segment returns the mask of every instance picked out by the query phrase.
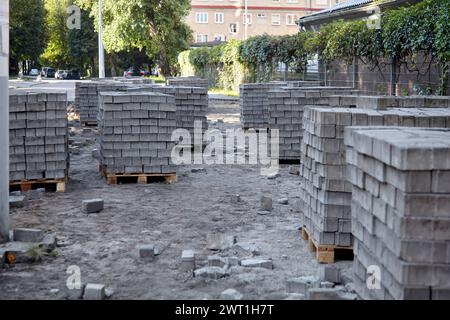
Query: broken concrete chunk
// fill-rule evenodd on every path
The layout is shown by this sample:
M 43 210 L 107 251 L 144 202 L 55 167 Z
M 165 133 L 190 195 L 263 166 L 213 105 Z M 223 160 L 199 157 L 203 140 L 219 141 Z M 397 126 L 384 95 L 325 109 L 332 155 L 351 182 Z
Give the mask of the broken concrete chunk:
M 190 271 L 195 269 L 195 254 L 193 250 L 184 250 L 182 253 L 182 260 L 181 269 L 184 271 Z
M 18 196 L 10 196 L 9 198 L 9 202 L 10 208 L 19 208 L 24 207 L 26 199 L 25 200 L 25 196 L 20 196 L 20 195 Z
M 220 298 L 223 300 L 242 300 L 243 296 L 240 292 L 234 289 L 228 289 L 222 292 Z
M 84 291 L 83 299 L 86 300 L 104 300 L 106 296 L 105 291 L 105 285 L 99 284 L 87 284 Z
M 262 196 L 261 199 L 261 209 L 264 211 L 272 211 L 273 207 L 272 199 L 268 197 L 264 196 Z
M 239 194 L 235 195 L 232 195 L 231 198 L 231 203 L 237 203 L 241 202 L 241 198 Z
M 306 276 L 302 277 L 299 277 L 288 279 L 286 283 L 286 289 L 287 293 L 295 293 L 302 294 L 306 296 L 309 289 L 317 286 L 319 281 L 319 278 L 312 276 Z
M 82 211 L 87 214 L 93 213 L 97 213 L 103 210 L 104 208 L 104 201 L 101 199 L 91 199 L 89 200 L 84 200 L 82 203 Z
M 290 166 L 289 169 L 289 174 L 294 175 L 298 175 L 300 174 L 299 167 L 295 166 Z
M 233 246 L 237 249 L 238 249 L 246 251 L 250 253 L 254 256 L 259 256 L 261 253 L 261 251 L 259 247 L 252 243 L 238 243 Z
M 278 204 L 284 205 L 288 205 L 289 203 L 289 202 L 288 198 L 282 198 L 278 200 Z
M 332 288 L 334 287 L 334 283 L 333 282 L 323 281 L 325 282 L 321 282 L 320 285 L 321 288 Z
M 13 241 L 23 242 L 36 243 L 40 242 L 43 240 L 44 236 L 44 232 L 42 230 L 36 229 L 18 228 L 13 230 Z
M 39 188 L 35 190 L 31 190 L 26 193 L 27 199 L 30 200 L 36 200 L 40 199 L 44 196 L 45 192 L 45 188 Z
M 308 299 L 311 300 L 356 300 L 358 295 L 347 293 L 341 289 L 337 288 L 313 288 L 308 290 Z
M 208 234 L 207 237 L 207 249 L 212 250 L 225 250 L 233 246 L 236 242 L 236 236 L 217 233 L 213 234 Z
M 270 180 L 273 180 L 281 176 L 280 175 L 279 173 L 272 173 L 270 174 L 266 177 Z
M 226 259 L 223 258 L 219 256 L 209 256 L 208 259 L 208 265 L 211 267 L 219 267 L 223 268 L 227 263 Z
M 48 252 L 50 252 L 56 249 L 57 242 L 55 234 L 46 234 L 43 239 L 39 244 L 39 247 L 43 249 Z
M 143 245 L 139 247 L 139 257 L 145 259 L 154 258 L 155 254 L 155 249 L 153 245 Z
M 256 268 L 260 268 L 273 269 L 273 261 L 270 259 L 246 259 L 241 261 L 241 266 L 243 267 Z
M 341 283 L 340 269 L 334 265 L 322 265 L 320 271 L 320 277 L 323 281 L 335 283 Z
M 199 277 L 216 280 L 223 278 L 229 275 L 225 269 L 218 267 L 205 267 L 194 271 L 194 275 L 195 277 Z

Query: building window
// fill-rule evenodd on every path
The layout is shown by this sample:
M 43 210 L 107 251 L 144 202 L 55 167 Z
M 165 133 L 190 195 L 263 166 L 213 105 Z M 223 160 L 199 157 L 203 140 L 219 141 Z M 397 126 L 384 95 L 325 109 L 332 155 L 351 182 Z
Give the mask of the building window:
M 252 23 L 252 14 L 250 13 L 248 14 L 244 14 L 243 17 L 243 24 L 246 25 L 246 24 L 251 25 Z
M 220 24 L 224 23 L 224 13 L 215 13 L 215 23 L 220 23 Z
M 257 16 L 257 18 L 265 19 L 267 17 L 265 13 L 258 13 Z
M 204 42 L 208 42 L 208 35 L 197 34 L 196 38 L 196 42 L 199 43 Z
M 298 15 L 294 14 L 287 14 L 286 19 L 286 24 L 289 25 L 296 25 L 296 21 L 300 18 L 298 18 Z
M 238 32 L 238 27 L 236 23 L 232 23 L 231 25 L 230 23 L 229 29 L 230 33 L 235 34 Z
M 206 12 L 200 12 L 196 13 L 196 23 L 208 23 L 208 13 Z
M 281 15 L 279 14 L 272 14 L 272 25 L 281 25 Z

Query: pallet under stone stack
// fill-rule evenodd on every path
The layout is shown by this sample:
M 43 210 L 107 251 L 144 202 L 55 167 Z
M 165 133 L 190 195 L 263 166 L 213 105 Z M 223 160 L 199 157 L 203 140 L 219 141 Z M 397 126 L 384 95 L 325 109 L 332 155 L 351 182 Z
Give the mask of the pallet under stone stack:
M 194 87 L 209 88 L 209 83 L 207 79 L 204 79 L 196 77 L 180 77 L 176 78 L 169 78 L 167 81 L 167 85 L 172 86 L 177 86 Z
M 208 89 L 200 87 L 168 86 L 158 86 L 145 86 L 129 87 L 127 92 L 157 92 L 173 96 L 175 97 L 176 111 L 176 122 L 177 128 L 188 130 L 192 138 L 194 137 L 194 128 L 196 122 L 201 123 L 201 129 L 202 135 L 208 128 L 207 114 L 208 112 Z
M 103 81 L 98 81 L 94 82 L 77 82 L 76 85 L 76 94 L 75 92 L 76 100 L 75 104 L 80 113 L 80 121 L 82 124 L 95 125 L 97 124 L 97 119 L 99 107 L 99 93 L 107 91 L 124 91 L 127 89 L 128 85 L 124 83 L 117 82 Z
M 306 108 L 304 114 L 304 135 L 302 143 L 302 156 L 300 169 L 301 185 L 300 195 L 303 211 L 303 224 L 317 245 L 332 245 L 342 247 L 348 247 L 352 246 L 351 221 L 351 185 L 346 178 L 356 173 L 346 166 L 344 138 L 344 128 L 350 126 L 392 126 L 415 127 L 450 127 L 450 109 L 446 108 L 414 109 L 416 108 L 391 109 L 380 111 L 349 108 Z M 367 179 L 365 183 L 371 183 Z M 383 174 L 382 170 L 378 173 Z
M 129 93 L 123 92 L 102 92 L 99 97 L 100 107 L 99 117 L 100 139 L 100 154 L 102 170 L 108 179 L 108 183 L 114 182 L 118 175 L 137 174 L 176 174 L 176 168 L 171 161 L 171 154 L 174 144 L 171 140 L 171 134 L 176 128 L 176 116 L 175 97 L 158 93 L 140 92 Z
M 356 292 L 364 299 L 429 300 L 446 300 L 450 299 L 450 147 L 450 129 L 351 127 L 345 131 L 345 142 L 348 147 L 349 165 L 356 174 L 350 177 L 353 185 L 352 208 L 353 234 L 355 238 L 354 249 L 355 256 L 354 267 Z M 379 270 L 380 289 L 369 289 L 366 283 L 368 266 L 376 266 Z
M 303 136 L 303 112 L 305 107 L 310 106 L 330 106 L 331 100 L 331 96 L 338 94 L 349 95 L 357 93 L 358 91 L 346 88 L 346 89 L 327 87 L 312 89 L 287 87 L 283 87 L 269 92 L 268 97 L 269 108 L 269 119 L 270 129 L 279 129 L 279 156 L 281 161 L 286 162 L 300 162 L 301 154 L 301 143 Z M 335 103 L 347 102 L 344 100 L 333 101 Z
M 10 105 L 9 109 L 10 141 L 10 180 L 12 184 L 26 181 L 47 180 L 60 180 L 64 183 L 68 177 L 69 163 L 67 110 L 67 93 L 48 93 L 9 90 Z

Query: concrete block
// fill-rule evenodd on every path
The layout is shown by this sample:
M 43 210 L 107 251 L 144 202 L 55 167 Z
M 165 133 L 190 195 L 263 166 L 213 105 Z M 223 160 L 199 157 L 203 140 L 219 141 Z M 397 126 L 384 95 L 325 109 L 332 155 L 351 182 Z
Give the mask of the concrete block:
M 103 210 L 104 208 L 104 201 L 101 199 L 89 199 L 91 200 L 86 200 L 82 201 L 82 211 L 87 214 L 93 213 L 97 213 Z
M 193 250 L 184 250 L 182 253 L 181 261 L 182 259 L 181 267 L 182 271 L 191 271 L 195 269 L 195 254 Z
M 208 259 L 208 265 L 211 267 L 218 267 L 223 268 L 226 264 L 227 266 L 227 260 L 219 256 L 209 256 Z
M 203 267 L 205 268 L 201 268 L 194 271 L 194 276 L 203 278 L 216 280 L 229 276 L 229 274 L 225 269 L 218 267 Z
M 143 245 L 139 247 L 139 257 L 145 259 L 154 258 L 155 254 L 155 249 L 154 245 Z
M 105 300 L 106 296 L 105 291 L 105 285 L 99 284 L 87 284 L 84 291 L 83 299 L 86 300 Z
M 25 196 L 24 196 L 18 195 L 20 196 L 10 196 L 9 198 L 9 202 L 10 208 L 19 208 L 24 207 L 26 200 Z
M 254 268 L 258 268 L 273 269 L 273 261 L 270 259 L 261 259 L 253 258 L 251 259 L 245 259 L 241 261 L 241 266 L 243 267 Z
M 323 281 L 335 283 L 341 283 L 341 274 L 340 270 L 337 266 L 331 265 L 322 265 L 320 269 L 320 277 Z
M 236 242 L 236 237 L 237 236 L 218 233 L 216 234 L 208 234 L 207 237 L 207 249 L 212 250 L 225 250 L 233 246 Z
M 306 296 L 309 289 L 315 287 L 319 286 L 319 278 L 314 276 L 305 276 L 301 277 L 293 278 L 287 280 L 286 283 L 286 292 L 289 293 L 295 293 L 302 294 Z
M 272 199 L 268 197 L 264 196 L 262 196 L 261 199 L 261 210 L 266 211 L 272 211 L 273 207 Z
M 36 229 L 17 228 L 13 230 L 13 240 L 15 241 L 22 242 L 26 242 L 37 243 L 42 241 L 44 237 L 44 231 L 37 229 Z

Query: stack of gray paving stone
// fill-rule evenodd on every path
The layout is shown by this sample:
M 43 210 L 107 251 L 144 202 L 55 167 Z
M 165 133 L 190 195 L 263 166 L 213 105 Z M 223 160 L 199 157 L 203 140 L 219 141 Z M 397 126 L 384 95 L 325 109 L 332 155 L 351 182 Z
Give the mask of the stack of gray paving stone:
M 240 87 L 240 102 L 241 122 L 244 129 L 269 129 L 269 91 L 271 91 L 286 85 L 286 82 L 273 82 L 271 83 L 254 83 L 242 84 Z
M 414 127 L 450 127 L 450 108 L 440 108 L 421 109 L 413 108 L 394 108 L 381 111 L 350 108 L 325 108 L 316 107 L 304 109 L 304 133 L 301 150 L 301 164 L 300 168 L 301 184 L 301 197 L 303 216 L 303 224 L 312 235 L 313 239 L 320 244 L 329 245 L 352 246 L 351 223 L 351 185 L 347 180 L 347 176 L 355 174 L 351 169 L 346 166 L 344 138 L 344 128 L 350 126 L 391 126 Z
M 194 129 L 196 122 L 200 124 L 199 128 L 203 134 L 208 128 L 207 116 L 208 110 L 208 92 L 207 88 L 200 87 L 168 86 L 149 86 L 134 86 L 128 88 L 128 92 L 157 92 L 173 96 L 175 97 L 176 111 L 176 122 L 177 128 L 188 130 L 193 140 Z
M 152 174 L 176 173 L 176 169 L 171 160 L 171 154 L 174 144 L 171 140 L 171 134 L 176 128 L 176 116 L 175 97 L 158 93 L 144 92 L 101 92 L 100 97 L 100 110 L 98 118 L 100 133 L 100 156 L 102 165 L 108 174 L 137 174 L 141 173 Z
M 15 181 L 45 179 L 62 179 L 67 177 L 69 166 L 67 107 L 67 93 L 50 93 L 10 90 L 9 94 L 10 104 L 9 112 L 10 138 L 10 180 Z
M 350 127 L 345 130 L 345 142 L 348 147 L 348 163 L 354 173 L 350 178 L 353 186 L 352 205 L 352 217 L 355 259 L 354 264 L 355 288 L 359 295 L 366 299 L 436 300 L 441 299 L 448 300 L 450 296 L 450 130 L 445 129 L 362 127 Z M 368 270 L 372 273 L 376 269 L 380 272 L 372 277 L 380 280 L 379 288 L 368 288 L 366 283 Z
M 342 106 L 355 107 L 365 109 L 369 109 L 380 110 L 390 108 L 441 108 L 450 107 L 450 96 L 409 96 L 405 97 L 391 96 L 378 96 L 348 95 L 338 94 L 340 95 L 333 96 L 330 101 L 330 106 Z
M 207 79 L 203 79 L 198 77 L 179 77 L 175 78 L 169 78 L 167 81 L 167 85 L 172 86 L 177 86 L 194 87 L 209 88 L 209 84 Z
M 96 123 L 98 113 L 99 93 L 106 91 L 125 91 L 127 87 L 126 83 L 115 82 L 109 81 L 96 81 L 92 82 L 76 82 L 76 91 L 75 95 L 76 99 L 75 103 L 80 113 L 80 121 L 83 123 Z
M 303 87 L 299 88 L 283 87 L 269 92 L 268 97 L 269 109 L 269 119 L 270 129 L 279 129 L 279 152 L 280 160 L 300 161 L 300 146 L 303 135 L 303 111 L 306 106 L 330 106 L 330 97 L 339 93 L 349 95 L 357 93 L 358 91 L 346 88 L 321 87 L 312 89 Z

